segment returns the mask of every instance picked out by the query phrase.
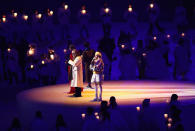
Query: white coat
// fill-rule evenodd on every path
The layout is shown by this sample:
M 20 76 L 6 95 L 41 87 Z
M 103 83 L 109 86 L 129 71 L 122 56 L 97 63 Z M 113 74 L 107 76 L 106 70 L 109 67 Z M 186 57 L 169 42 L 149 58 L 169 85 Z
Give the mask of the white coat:
M 69 60 L 68 62 L 71 66 L 72 64 L 72 74 L 71 87 L 83 87 L 83 73 L 82 64 L 82 60 L 81 56 L 77 56 L 74 60 L 75 61 Z

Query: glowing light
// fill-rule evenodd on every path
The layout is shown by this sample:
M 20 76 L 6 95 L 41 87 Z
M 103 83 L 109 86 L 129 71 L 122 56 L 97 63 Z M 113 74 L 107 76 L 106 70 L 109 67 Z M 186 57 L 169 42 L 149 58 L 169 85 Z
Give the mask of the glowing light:
M 123 44 L 122 43 L 121 48 L 125 48 L 125 45 Z
M 167 34 L 167 38 L 170 38 L 170 36 L 171 35 Z
M 181 36 L 184 37 L 185 35 L 185 33 L 182 33 Z
M 23 15 L 23 18 L 26 22 L 28 19 L 28 15 Z
M 153 40 L 157 40 L 157 37 L 155 36 L 154 35 Z
M 132 47 L 132 51 L 136 50 L 135 49 L 135 47 Z
M 98 112 L 95 112 L 94 115 L 97 116 L 98 116 Z
M 45 61 L 43 59 L 41 63 L 44 64 L 45 64 Z
M 154 4 L 152 2 L 150 5 L 151 10 L 153 7 L 154 9 Z
M 6 16 L 3 16 L 2 21 L 4 24 L 6 21 Z
M 140 111 L 140 107 L 138 106 L 137 105 L 136 110 L 139 112 Z
M 168 118 L 168 114 L 164 114 L 164 118 L 167 119 Z
M 95 116 L 97 117 L 95 118 L 99 120 L 101 118 L 99 116 Z
M 105 13 L 109 13 L 110 9 L 108 8 L 106 8 L 104 9 Z
M 64 53 L 68 52 L 66 51 L 68 50 L 64 49 Z
M 52 16 L 54 12 L 51 10 L 49 11 L 48 12 L 48 16 Z
M 38 19 L 41 19 L 42 18 L 42 14 L 40 13 L 36 15 L 37 20 Z
M 129 5 L 128 11 L 130 12 L 134 11 L 133 10 L 131 5 Z
M 142 53 L 142 56 L 146 57 L 144 56 L 148 55 L 146 53 Z
M 171 123 L 169 123 L 167 124 L 168 128 L 171 128 L 172 124 L 171 126 Z
M 168 122 L 171 123 L 172 122 L 172 118 L 168 118 Z
M 81 12 L 84 16 L 86 14 L 86 10 L 84 9 L 82 9 Z
M 14 12 L 13 15 L 14 19 L 15 18 L 18 16 L 17 12 Z
M 30 56 L 34 55 L 35 51 L 35 49 L 31 47 L 28 52 L 29 57 Z
M 50 59 L 53 60 L 54 60 L 55 57 L 54 54 L 50 54 Z
M 86 114 L 83 113 L 82 115 L 81 113 L 82 119 L 85 119 Z
M 68 9 L 68 5 L 66 3 L 64 6 L 64 10 L 67 10 Z
M 6 50 L 9 52 L 11 52 L 11 49 L 9 48 Z
M 35 66 L 31 64 L 30 68 L 33 69 L 34 67 Z

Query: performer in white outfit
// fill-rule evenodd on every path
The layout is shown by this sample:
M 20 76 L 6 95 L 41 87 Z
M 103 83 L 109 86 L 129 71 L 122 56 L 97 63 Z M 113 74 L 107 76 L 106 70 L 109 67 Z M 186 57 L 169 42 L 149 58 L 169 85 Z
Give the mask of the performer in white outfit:
M 96 94 L 95 95 L 95 99 L 92 101 L 102 101 L 102 86 L 103 76 L 104 64 L 102 58 L 102 54 L 100 52 L 96 52 L 95 55 L 95 56 L 92 61 L 90 67 L 90 68 L 93 72 L 92 79 L 91 78 L 91 83 L 94 83 L 95 85 Z M 98 85 L 100 89 L 99 98 L 98 96 Z
M 76 92 L 75 93 L 73 96 L 77 97 L 81 97 L 81 88 L 83 88 L 83 76 L 82 61 L 82 57 L 80 55 L 79 50 L 78 52 L 75 48 L 72 52 L 73 58 L 75 60 L 69 60 L 68 62 L 72 67 L 72 74 L 71 87 L 75 87 Z

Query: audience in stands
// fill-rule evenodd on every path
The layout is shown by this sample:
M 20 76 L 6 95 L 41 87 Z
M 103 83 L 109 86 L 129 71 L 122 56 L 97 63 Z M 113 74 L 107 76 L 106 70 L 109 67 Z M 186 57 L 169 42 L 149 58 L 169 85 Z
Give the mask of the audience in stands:
M 48 126 L 44 119 L 43 120 L 42 112 L 41 111 L 37 111 L 35 115 L 35 117 L 31 125 L 31 131 L 48 131 Z

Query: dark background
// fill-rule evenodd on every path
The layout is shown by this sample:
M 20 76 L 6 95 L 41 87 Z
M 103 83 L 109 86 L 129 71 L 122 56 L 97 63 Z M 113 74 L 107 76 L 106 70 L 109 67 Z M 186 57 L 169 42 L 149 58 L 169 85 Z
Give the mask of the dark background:
M 27 13 L 31 14 L 34 10 L 38 10 L 44 13 L 44 11 L 45 13 L 47 8 L 53 9 L 55 11 L 63 2 L 67 2 L 70 6 L 72 15 L 71 14 L 73 23 L 74 22 L 76 21 L 77 13 L 80 8 L 84 3 L 87 7 L 87 8 L 91 14 L 91 21 L 97 21 L 101 18 L 99 16 L 100 10 L 103 6 L 105 0 L 65 0 L 67 1 L 59 0 L 1 0 L 0 3 L 0 14 L 6 14 L 6 12 L 10 11 L 13 9 L 20 11 L 22 13 Z M 136 11 L 139 17 L 139 20 L 143 21 L 146 20 L 146 9 L 151 0 L 107 0 L 108 5 L 111 7 L 113 13 L 113 17 L 112 17 L 114 21 L 121 21 L 124 11 L 128 8 L 128 4 L 131 2 L 135 11 Z M 157 0 L 154 2 L 157 2 L 160 6 L 160 19 L 164 21 L 172 20 L 172 19 L 174 15 L 175 7 L 177 6 L 178 0 Z M 195 7 L 195 0 L 183 0 L 183 4 L 184 6 L 187 10 L 187 16 L 189 20 L 192 20 L 194 7 Z

